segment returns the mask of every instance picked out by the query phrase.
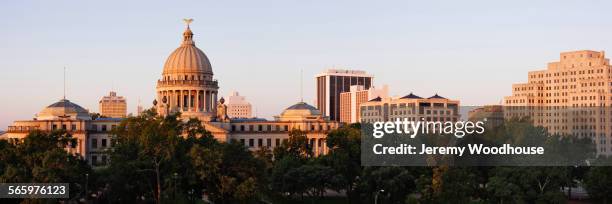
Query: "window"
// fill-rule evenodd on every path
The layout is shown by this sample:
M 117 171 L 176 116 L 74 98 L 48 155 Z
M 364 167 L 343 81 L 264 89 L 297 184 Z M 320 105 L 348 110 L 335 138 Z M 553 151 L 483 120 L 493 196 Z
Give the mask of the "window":
M 107 146 L 107 139 L 102 139 L 101 142 L 101 146 L 104 148 L 108 147 Z
M 107 126 L 106 125 L 102 125 L 102 131 L 105 131 L 103 132 L 107 131 Z
M 103 155 L 101 159 L 103 160 L 101 161 L 102 165 L 106 165 L 107 163 L 107 156 Z
M 67 130 L 67 125 L 66 124 L 62 124 L 62 130 Z
M 76 124 L 72 124 L 71 126 L 71 130 L 74 131 L 76 131 Z
M 240 139 L 240 143 L 244 145 L 245 145 L 245 139 Z
M 284 127 L 284 131 L 288 131 L 288 125 L 285 125 Z
M 271 147 L 272 145 L 272 141 L 269 137 L 267 140 L 266 138 L 266 145 L 267 147 Z
M 249 147 L 253 147 L 254 145 L 254 139 L 249 139 Z
M 97 164 L 97 156 L 93 155 L 91 157 L 91 161 L 92 165 L 96 166 Z
M 280 146 L 280 139 L 277 138 L 275 141 L 275 146 Z
M 56 130 L 57 129 L 57 125 L 55 124 L 52 125 L 52 130 Z
M 97 131 L 98 130 L 98 126 L 95 124 L 92 125 L 92 130 Z
M 263 145 L 263 139 L 259 138 L 261 139 L 258 139 L 258 147 L 262 147 Z
M 91 148 L 95 148 L 94 149 L 98 147 L 97 140 L 98 139 L 92 138 L 91 141 Z

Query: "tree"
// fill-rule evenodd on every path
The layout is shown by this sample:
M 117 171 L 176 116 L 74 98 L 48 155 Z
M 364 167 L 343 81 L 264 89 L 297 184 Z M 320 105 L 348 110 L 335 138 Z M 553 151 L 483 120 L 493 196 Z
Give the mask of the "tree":
M 263 175 L 263 162 L 255 158 L 246 147 L 235 141 L 228 143 L 223 143 L 207 148 L 203 146 L 199 145 L 194 146 L 190 152 L 198 180 L 204 184 L 205 193 L 209 195 L 212 200 L 216 202 L 225 203 L 244 202 L 255 199 L 260 187 L 258 184 Z
M 359 195 L 355 191 L 355 187 L 362 171 L 361 160 L 361 132 L 358 124 L 344 127 L 331 131 L 327 136 L 327 145 L 330 149 L 329 154 L 322 157 L 321 161 L 324 165 L 332 168 L 335 176 L 331 188 L 338 190 L 345 190 L 347 195 L 347 199 L 350 204 L 352 200 L 357 200 Z
M 495 202 L 502 203 L 506 202 L 517 203 L 551 202 L 556 203 L 562 202 L 566 199 L 560 190 L 563 183 L 563 179 L 566 175 L 566 171 L 565 167 L 496 167 L 492 172 L 492 174 L 487 185 L 487 190 L 490 194 L 490 200 Z
M 601 201 L 603 203 L 608 203 L 612 196 L 612 166 L 597 166 L 591 168 L 586 175 L 585 182 L 585 186 L 588 193 L 591 198 L 597 200 Z
M 381 194 L 379 200 L 386 200 L 382 203 L 402 203 L 409 194 L 413 193 L 416 188 L 415 178 L 409 170 L 409 168 L 392 166 L 386 166 L 382 167 L 366 167 L 361 175 L 358 190 L 367 201 L 369 203 L 373 202 L 374 194 L 379 191 L 384 190 Z
M 92 171 L 89 165 L 80 156 L 68 153 L 65 149 L 73 146 L 76 142 L 69 133 L 63 130 L 49 132 L 45 132 L 36 130 L 29 133 L 22 142 L 12 143 L 4 141 L 0 141 L 0 183 L 70 183 L 70 197 L 73 198 L 83 194 L 85 179 L 85 174 L 91 174 Z
M 306 132 L 298 129 L 294 129 L 289 132 L 289 136 L 288 140 L 282 142 L 282 144 L 274 149 L 274 158 L 279 159 L 288 156 L 294 157 L 295 158 L 299 158 L 304 160 L 313 157 L 313 153 L 312 148 L 309 143 Z

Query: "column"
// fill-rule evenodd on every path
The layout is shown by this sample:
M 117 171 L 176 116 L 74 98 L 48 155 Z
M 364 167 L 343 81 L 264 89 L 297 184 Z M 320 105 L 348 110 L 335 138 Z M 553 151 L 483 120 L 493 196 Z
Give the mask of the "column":
M 200 99 L 199 100 L 200 93 L 199 95 L 199 90 L 194 90 L 196 91 L 195 100 L 195 111 L 198 112 L 199 112 L 199 107 L 200 107 L 199 103 Z
M 217 111 L 217 101 L 218 101 L 217 97 L 217 93 L 215 90 L 213 98 L 213 105 L 212 109 L 214 113 L 215 112 Z
M 181 108 L 181 94 L 180 90 L 176 90 L 176 93 L 175 91 L 176 96 L 174 97 L 176 100 L 176 108 L 180 110 Z
M 209 112 L 210 110 L 210 91 L 207 90 L 205 94 L 206 108 L 206 112 Z
M 193 106 L 193 103 L 192 90 L 188 90 L 189 94 L 188 92 L 188 103 L 189 111 L 194 111 L 192 110 Z

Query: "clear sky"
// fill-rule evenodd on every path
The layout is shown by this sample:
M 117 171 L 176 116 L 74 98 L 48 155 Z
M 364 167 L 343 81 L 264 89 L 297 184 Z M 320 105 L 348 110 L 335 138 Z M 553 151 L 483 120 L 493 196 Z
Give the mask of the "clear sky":
M 511 94 L 511 83 L 527 81 L 527 71 L 545 68 L 546 63 L 558 59 L 559 52 L 584 49 L 612 51 L 612 2 L 607 1 L 408 1 L 156 1 L 4 1 L 0 2 L 0 120 L 0 129 L 5 129 L 13 120 L 30 119 L 44 107 L 62 98 L 62 70 L 65 65 L 68 71 L 68 99 L 92 111 L 98 112 L 98 100 L 113 88 L 128 99 L 129 112 L 134 112 L 139 98 L 147 108 L 153 99 L 156 81 L 160 76 L 166 58 L 179 44 L 184 27 L 181 18 L 195 18 L 192 28 L 196 43 L 210 58 L 214 73 L 220 84 L 220 95 L 227 96 L 233 89 L 245 95 L 257 110 L 258 116 L 269 118 L 299 100 L 300 69 L 304 69 L 304 100 L 312 104 L 315 96 L 314 75 L 330 67 L 366 70 L 375 76 L 375 85 L 389 84 L 392 95 L 403 95 L 411 92 L 424 96 L 437 94 L 462 101 L 462 105 L 499 104 L 503 96 Z

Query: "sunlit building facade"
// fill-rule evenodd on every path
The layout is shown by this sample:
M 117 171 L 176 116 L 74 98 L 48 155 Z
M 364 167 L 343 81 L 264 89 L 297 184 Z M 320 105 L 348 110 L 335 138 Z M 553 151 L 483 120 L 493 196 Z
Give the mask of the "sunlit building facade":
M 108 96 L 103 96 L 101 100 L 99 102 L 99 106 L 100 114 L 107 117 L 116 118 L 125 118 L 127 115 L 127 103 L 126 99 L 122 96 L 117 96 L 117 92 L 111 91 Z
M 355 85 L 350 87 L 350 91 L 341 93 L 340 96 L 340 122 L 349 124 L 350 123 L 355 123 L 360 122 L 360 117 L 361 115 L 359 109 L 362 104 L 377 97 L 384 98 L 388 98 L 388 86 L 384 85 L 382 88 L 378 89 L 372 86 L 370 89 L 365 89 L 365 87 L 361 85 Z
M 66 99 L 61 100 L 46 107 L 41 111 L 31 120 L 21 120 L 13 122 L 8 128 L 2 139 L 5 139 L 11 142 L 22 142 L 29 133 L 34 130 L 49 132 L 59 130 L 65 130 L 74 138 L 74 142 L 70 144 L 65 148 L 67 152 L 80 156 L 93 166 L 102 166 L 106 165 L 109 158 L 105 152 L 112 147 L 112 137 L 111 130 L 117 126 L 121 120 L 120 118 L 100 118 L 93 120 L 87 110 L 76 104 Z
M 512 85 L 512 95 L 504 98 L 504 114 L 506 119 L 513 118 L 529 117 L 535 125 L 545 127 L 550 133 L 591 138 L 596 144 L 598 154 L 610 155 L 612 151 L 612 112 L 610 112 L 612 105 L 612 69 L 603 51 L 599 52 L 595 51 L 583 50 L 584 51 L 562 52 L 559 61 L 548 63 L 547 69 L 528 72 L 528 83 L 518 83 Z
M 227 105 L 228 109 L 228 117 L 233 118 L 251 118 L 252 116 L 252 108 L 251 104 L 247 101 L 245 97 L 238 94 L 240 93 L 236 92 L 232 92 L 232 95 L 229 96 Z
M 423 98 L 411 93 L 405 96 L 397 98 L 382 98 L 378 97 L 362 104 L 360 108 L 361 114 L 361 123 L 369 123 L 391 121 L 402 120 L 406 119 L 409 121 L 439 121 L 443 122 L 450 121 L 456 121 L 460 119 L 459 108 L 459 101 L 445 98 L 436 94 L 428 98 Z

